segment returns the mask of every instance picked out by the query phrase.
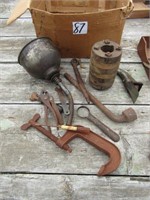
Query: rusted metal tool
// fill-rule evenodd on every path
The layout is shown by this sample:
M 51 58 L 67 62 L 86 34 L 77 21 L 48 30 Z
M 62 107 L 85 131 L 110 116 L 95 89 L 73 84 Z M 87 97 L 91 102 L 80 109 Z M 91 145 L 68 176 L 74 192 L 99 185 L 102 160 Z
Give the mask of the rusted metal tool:
M 137 116 L 135 112 L 132 108 L 129 108 L 123 111 L 121 115 L 116 115 L 113 113 L 106 107 L 95 97 L 88 91 L 88 94 L 91 101 L 92 102 L 104 113 L 107 117 L 113 121 L 120 123 L 123 122 L 131 122 L 137 119 Z M 72 84 L 80 91 L 80 88 L 79 88 L 78 84 L 74 78 L 73 80 L 73 77 L 67 73 L 65 73 L 64 76 L 68 81 Z
M 138 53 L 141 59 L 146 72 L 149 79 L 150 81 L 150 36 L 145 36 L 141 37 L 140 41 L 137 47 Z
M 79 61 L 75 58 L 71 60 L 71 64 L 72 66 L 77 80 L 79 88 L 80 88 L 80 90 L 87 101 L 89 105 L 90 104 L 90 100 L 88 95 L 87 90 L 85 86 L 79 71 L 77 67 L 79 65 L 80 65 Z
M 40 132 L 46 136 L 50 139 L 59 147 L 69 152 L 73 151 L 72 150 L 68 145 L 69 142 L 75 138 L 78 137 L 84 140 L 99 150 L 104 152 L 105 153 L 109 156 L 109 162 L 101 167 L 98 173 L 98 176 L 105 175 L 110 173 L 117 169 L 120 164 L 121 159 L 121 155 L 119 150 L 116 146 L 100 136 L 93 132 L 88 128 L 81 126 L 68 126 L 63 127 L 63 124 L 61 127 L 68 130 L 67 131 L 61 138 L 59 138 L 55 136 L 50 132 L 44 128 L 39 124 L 37 122 L 40 117 L 40 115 L 39 114 L 35 114 L 34 117 L 25 124 L 21 126 L 21 127 L 22 130 L 26 130 L 30 128 L 31 127 L 33 127 Z
M 50 95 L 49 94 L 47 91 L 43 90 L 42 91 L 40 95 L 40 99 L 41 101 L 47 108 L 49 110 L 52 112 L 54 117 L 57 124 L 57 125 L 62 124 L 63 124 L 63 120 L 61 115 L 58 109 L 56 104 L 54 102 L 54 98 Z
M 89 82 L 93 88 L 100 90 L 104 90 L 109 88 L 112 86 L 116 76 L 119 66 L 122 53 L 121 47 L 116 43 L 112 41 L 108 40 L 104 40 L 102 41 L 96 42 L 93 46 L 91 51 L 90 64 L 89 78 Z
M 45 37 L 41 37 L 43 38 L 38 38 L 33 40 L 26 45 L 24 47 L 21 51 L 18 57 L 18 61 L 20 65 L 24 67 L 27 72 L 32 76 L 36 78 L 43 79 L 54 83 L 60 87 L 64 92 L 68 99 L 69 105 L 69 109 L 73 111 L 69 114 L 68 124 L 72 124 L 73 117 L 74 111 L 74 105 L 72 96 L 70 92 L 63 83 L 59 76 L 60 74 L 60 65 L 61 59 L 60 54 L 50 39 Z
M 139 95 L 139 91 L 140 91 L 143 85 L 143 83 L 139 82 L 137 82 L 134 78 L 133 80 L 133 76 L 132 78 L 130 74 L 125 71 L 121 69 L 118 69 L 117 73 L 120 78 L 121 78 L 123 83 L 125 87 L 133 102 L 134 103 L 135 103 Z
M 39 114 L 35 114 L 33 118 L 32 119 L 28 121 L 29 122 L 21 126 L 21 130 L 26 130 L 30 128 L 30 127 L 34 127 L 35 128 L 40 132 L 46 136 L 50 139 L 57 145 L 57 140 L 60 138 L 58 138 L 52 134 L 52 133 L 41 126 L 39 126 L 36 124 L 39 119 L 40 119 L 40 115 Z M 70 152 L 72 151 L 70 147 L 66 144 L 61 148 L 63 149 L 69 152 Z
M 61 88 L 56 87 L 55 90 L 58 94 L 61 104 L 61 106 L 63 110 L 64 115 L 68 116 L 70 113 L 69 107 L 68 107 L 66 99 L 62 90 L 61 89 Z
M 118 142 L 120 139 L 119 135 L 111 129 L 106 125 L 103 123 L 98 119 L 92 115 L 89 109 L 85 106 L 81 106 L 77 109 L 77 113 L 79 117 L 88 119 L 90 121 L 96 125 L 101 130 L 112 140 L 115 142 Z
M 67 97 L 68 98 L 69 108 L 69 112 L 70 112 L 68 116 L 67 125 L 71 125 L 73 120 L 74 112 L 74 103 L 73 98 L 70 91 L 65 88 L 63 84 L 61 85 L 62 84 L 60 83 L 59 82 L 59 87 L 60 85 L 62 86 L 60 87 L 62 91 L 63 89 L 63 91 Z
M 60 88 L 56 87 L 56 89 L 55 89 L 57 92 L 60 100 L 64 115 L 64 118 L 67 120 L 65 120 L 67 125 L 71 125 L 73 120 L 74 109 L 74 105 L 73 100 L 69 102 L 69 106 L 68 107 L 67 103 L 63 90 Z M 70 99 L 72 98 L 70 95 Z
M 56 126 L 63 124 L 63 119 L 56 104 L 55 104 L 53 96 L 48 93 L 48 91 L 44 90 L 42 90 L 39 96 L 37 93 L 34 93 L 32 94 L 30 99 L 33 101 L 36 100 L 40 101 L 45 107 L 45 112 L 46 124 L 49 124 L 47 123 L 48 119 L 48 111 L 51 111 L 54 117 L 56 122 Z
M 109 156 L 109 162 L 101 167 L 97 174 L 99 176 L 105 175 L 110 173 L 114 171 L 119 167 L 121 160 L 121 155 L 119 149 L 113 144 L 107 140 L 98 135 L 90 130 L 91 129 L 86 129 L 86 134 L 84 134 L 78 131 L 72 132 L 74 131 L 67 131 L 65 135 L 63 136 L 58 140 L 57 141 L 57 145 L 63 148 L 63 146 L 67 144 L 72 140 L 77 137 L 82 139 L 99 150 L 104 152 L 105 153 Z M 84 126 L 83 128 L 85 128 Z

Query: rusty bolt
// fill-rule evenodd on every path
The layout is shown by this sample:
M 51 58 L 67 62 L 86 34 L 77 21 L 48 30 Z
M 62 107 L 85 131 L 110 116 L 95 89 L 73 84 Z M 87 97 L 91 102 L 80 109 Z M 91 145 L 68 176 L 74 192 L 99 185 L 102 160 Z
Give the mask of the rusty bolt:
M 106 51 L 105 56 L 110 57 L 112 56 L 112 53 L 111 52 L 107 52 Z
M 108 40 L 104 40 L 105 45 L 106 44 L 110 44 L 110 41 Z

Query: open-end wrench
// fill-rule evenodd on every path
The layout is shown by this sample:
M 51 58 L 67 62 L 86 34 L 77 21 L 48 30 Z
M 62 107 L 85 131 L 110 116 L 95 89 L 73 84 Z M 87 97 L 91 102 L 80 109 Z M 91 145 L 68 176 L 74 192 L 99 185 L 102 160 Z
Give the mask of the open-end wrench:
M 89 109 L 85 106 L 81 106 L 77 109 L 77 113 L 79 117 L 88 119 L 88 120 L 92 122 L 106 134 L 109 138 L 115 142 L 118 142 L 120 139 L 119 135 L 111 129 L 106 125 L 103 123 L 98 119 L 92 115 Z

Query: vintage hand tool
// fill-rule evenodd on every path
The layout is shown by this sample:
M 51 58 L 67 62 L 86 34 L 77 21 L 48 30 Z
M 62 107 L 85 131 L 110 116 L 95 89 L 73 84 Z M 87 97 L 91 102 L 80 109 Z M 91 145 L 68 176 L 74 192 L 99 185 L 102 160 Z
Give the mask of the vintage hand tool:
M 113 144 L 100 136 L 93 132 L 88 128 L 82 126 L 70 127 L 66 127 L 64 128 L 68 130 L 67 131 L 61 138 L 58 138 L 55 136 L 50 132 L 38 124 L 37 125 L 37 121 L 40 117 L 40 115 L 39 114 L 35 114 L 33 118 L 27 123 L 21 126 L 22 131 L 23 130 L 26 130 L 31 127 L 33 127 L 37 129 L 40 132 L 49 138 L 59 147 L 69 152 L 73 151 L 72 150 L 68 145 L 69 142 L 75 138 L 78 137 L 84 140 L 99 150 L 104 152 L 105 153 L 109 156 L 109 162 L 101 167 L 98 173 L 98 176 L 105 175 L 110 173 L 117 169 L 120 164 L 121 160 L 121 155 L 119 149 Z
M 138 82 L 131 77 L 131 75 L 125 71 L 121 69 L 118 69 L 117 73 L 120 78 L 121 78 L 123 83 L 125 87 L 133 102 L 134 103 L 135 103 L 139 95 L 139 91 L 140 91 L 143 85 L 143 83 L 139 82 Z
M 67 125 L 71 125 L 73 120 L 73 115 L 74 111 L 73 107 L 74 109 L 73 101 L 70 101 L 69 106 L 70 107 L 68 107 L 66 99 L 64 95 L 64 93 L 62 89 L 57 87 L 56 88 L 55 90 L 57 91 L 59 98 L 61 102 L 62 107 L 64 114 L 64 118 L 67 120 L 65 120 Z
M 39 120 L 40 116 L 39 114 L 35 114 L 33 118 L 30 120 L 29 121 L 29 122 L 21 126 L 21 130 L 26 130 L 30 128 L 30 127 L 34 127 L 35 128 L 40 132 L 46 136 L 54 142 L 55 142 L 56 146 L 57 144 L 57 140 L 60 138 L 58 138 L 52 134 L 52 133 L 41 126 L 36 125 L 36 122 Z M 65 145 L 61 148 L 67 151 L 70 152 L 72 151 L 70 147 L 66 144 L 67 145 Z
M 92 102 L 104 113 L 107 117 L 113 121 L 120 123 L 123 122 L 131 122 L 137 119 L 137 116 L 135 112 L 132 108 L 129 108 L 123 111 L 121 115 L 116 115 L 113 113 L 107 108 L 95 97 L 88 91 L 88 94 L 91 101 Z M 73 77 L 67 73 L 65 73 L 64 76 L 65 78 L 79 90 L 81 89 L 79 87 L 78 84 L 74 78 L 73 80 Z
M 78 85 L 80 89 L 80 90 L 85 98 L 90 105 L 90 100 L 88 95 L 87 90 L 85 86 L 79 71 L 77 67 L 79 65 L 80 65 L 79 61 L 78 60 L 74 58 L 74 59 L 71 60 L 71 63 L 76 77 L 78 84 Z
M 55 90 L 58 94 L 61 104 L 62 110 L 63 108 L 63 112 L 67 117 L 70 113 L 70 112 L 69 108 L 67 104 L 67 102 L 65 98 L 64 94 L 61 88 L 56 87 Z
M 39 102 L 43 103 L 45 110 L 45 120 L 47 125 L 48 123 L 48 111 L 51 111 L 55 119 L 56 123 L 57 126 L 61 124 L 63 124 L 63 119 L 56 104 L 55 104 L 53 96 L 49 95 L 48 91 L 44 90 L 42 90 L 39 96 L 37 93 L 34 93 L 32 94 L 30 99 L 33 101 L 36 100 L 41 101 Z
M 110 173 L 114 171 L 119 167 L 121 160 L 121 155 L 119 150 L 115 145 L 93 132 L 89 129 L 86 128 L 86 134 L 84 134 L 79 131 L 67 131 L 64 136 L 63 136 L 57 140 L 57 145 L 63 148 L 63 146 L 67 144 L 72 140 L 77 137 L 82 139 L 93 146 L 99 150 L 104 152 L 105 153 L 109 156 L 109 162 L 101 167 L 97 174 L 99 176 L 105 175 Z M 86 127 L 82 127 L 83 129 Z
M 69 109 L 73 111 L 69 114 L 68 124 L 72 124 L 72 122 L 74 111 L 74 105 L 72 96 L 70 92 L 62 82 L 59 76 L 60 74 L 60 65 L 61 59 L 60 54 L 50 39 L 45 37 L 40 37 L 42 38 L 37 38 L 28 43 L 21 51 L 18 57 L 18 60 L 19 64 L 23 66 L 28 73 L 32 76 L 36 78 L 43 79 L 54 83 L 60 87 L 64 92 L 68 99 L 69 103 Z
M 149 79 L 150 81 L 150 36 L 145 36 L 141 37 L 141 38 L 137 48 L 138 52 L 139 55 L 141 59 L 146 72 Z
M 118 142 L 120 139 L 119 135 L 103 123 L 98 119 L 92 115 L 89 109 L 85 106 L 81 106 L 77 109 L 77 113 L 79 117 L 88 119 L 90 121 L 93 123 L 99 128 L 111 139 L 115 142 Z

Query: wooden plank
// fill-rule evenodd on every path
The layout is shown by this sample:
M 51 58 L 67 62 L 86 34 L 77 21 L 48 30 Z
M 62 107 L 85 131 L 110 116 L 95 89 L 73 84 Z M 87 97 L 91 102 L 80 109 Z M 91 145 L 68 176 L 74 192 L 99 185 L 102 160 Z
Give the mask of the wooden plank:
M 0 62 L 17 62 L 18 55 L 21 50 L 25 45 L 36 37 L 37 36 L 31 37 L 26 36 L 20 37 L 21 36 L 17 37 L 0 37 Z M 129 39 L 124 39 L 124 41 L 122 42 L 124 46 L 122 49 L 122 53 L 121 62 L 126 62 L 124 63 L 130 62 L 141 63 L 141 60 L 137 53 L 137 50 L 134 48 L 137 46 L 138 42 L 137 40 L 133 45 L 133 41 L 132 41 Z M 23 31 L 25 29 L 22 29 L 22 33 Z M 88 58 L 87 61 L 89 61 Z M 30 35 L 30 32 L 29 33 Z
M 15 6 L 19 0 L 2 0 L 4 1 L 0 1 L 0 18 L 4 19 L 5 18 L 9 18 L 9 17 L 11 14 Z M 22 16 L 25 17 L 30 17 L 31 16 L 29 11 L 28 11 Z
M 30 18 L 24 19 L 21 18 L 17 20 L 10 25 L 6 25 L 7 21 L 7 19 L 0 19 L 0 26 L 1 34 L 0 36 L 3 37 L 30 37 L 28 36 L 32 37 L 35 37 L 35 33 L 34 26 L 32 22 L 32 19 Z
M 45 88 L 47 90 L 52 94 L 57 102 L 60 102 L 57 93 L 55 92 L 55 88 L 54 84 L 49 83 L 42 80 L 39 80 L 32 77 L 23 69 L 23 67 L 18 64 L 0 64 L 0 75 L 1 73 L 0 82 L 0 88 L 2 96 L 1 95 L 0 103 L 32 103 L 28 100 L 33 91 L 40 93 L 41 89 Z M 96 90 L 92 88 L 89 84 L 88 76 L 89 72 L 89 63 L 83 63 L 84 68 L 80 69 L 81 74 L 84 81 L 88 90 L 105 104 L 132 104 L 132 101 L 124 87 L 123 83 L 119 77 L 116 77 L 115 81 L 113 85 L 109 90 L 101 91 Z M 135 80 L 143 82 L 143 86 L 139 94 L 136 104 L 150 104 L 149 92 L 150 88 L 150 84 L 143 67 L 141 64 L 120 64 L 120 68 L 127 70 L 131 74 Z M 76 90 L 74 86 L 70 85 L 70 83 L 62 77 L 63 81 L 67 87 L 71 92 L 73 96 L 75 103 L 86 103 L 86 101 L 79 91 Z M 66 71 L 71 74 L 74 75 L 71 65 L 68 63 L 62 63 L 61 67 L 62 67 L 61 73 L 64 73 Z
M 0 38 L 0 50 L 1 58 L 0 62 L 17 62 L 18 55 L 22 48 L 29 42 L 35 38 L 36 37 L 29 37 L 23 36 L 25 37 L 4 37 Z M 133 44 L 134 48 L 133 46 L 132 48 L 132 41 L 125 39 L 124 38 L 123 44 L 125 47 L 124 46 L 122 51 L 123 51 L 122 55 L 121 62 L 141 62 L 141 61 L 137 53 L 137 51 L 135 48 L 136 45 L 137 47 L 138 42 L 135 43 L 137 44 Z M 128 45 L 129 43 L 129 47 Z
M 0 62 L 17 62 L 18 55 L 22 48 L 29 42 L 36 37 L 29 37 L 23 36 L 25 37 L 0 37 Z M 123 48 L 123 52 L 121 60 L 123 62 L 141 62 L 140 58 L 139 57 L 135 48 L 132 48 L 132 44 L 133 41 L 130 42 L 130 40 L 125 40 L 128 42 L 126 43 L 131 45 L 129 46 L 124 44 L 125 46 L 125 48 Z M 135 45 L 139 43 L 137 43 L 133 45 L 133 46 L 137 46 Z
M 68 200 L 83 199 L 90 200 L 93 198 L 96 200 L 102 199 L 105 200 L 111 199 L 120 200 L 132 200 L 134 199 L 139 200 L 143 199 L 145 200 L 149 200 L 150 196 L 150 178 L 144 178 L 140 177 L 136 178 L 124 177 L 123 178 L 119 177 L 100 177 L 98 178 L 94 176 L 83 176 L 51 175 L 26 175 L 18 174 L 16 175 L 0 175 L 1 182 L 0 187 L 0 199 L 11 200 L 17 199 L 22 200 L 27 199 L 38 200 L 42 199 L 47 200 L 51 199 L 56 200 Z
M 36 113 L 40 113 L 42 117 L 41 123 L 44 123 L 43 118 L 44 114 L 43 107 L 39 105 L 0 105 L 1 114 L 0 115 L 0 149 L 1 155 L 0 172 L 4 172 L 49 173 L 90 174 L 96 174 L 101 166 L 107 162 L 108 158 L 105 154 L 97 150 L 80 139 L 73 140 L 70 145 L 73 150 L 73 152 L 69 154 L 58 148 L 55 144 L 33 128 L 27 131 L 21 131 L 20 126 L 25 123 Z M 149 150 L 150 140 L 150 125 L 149 121 L 150 111 L 150 107 L 146 106 L 136 106 L 132 107 L 136 110 L 138 116 L 137 120 L 131 123 L 124 123 L 118 124 L 111 121 L 104 116 L 98 109 L 91 105 L 89 107 L 93 115 L 97 117 L 114 130 L 120 135 L 121 139 L 118 143 L 115 143 L 121 151 L 122 159 L 120 166 L 113 174 L 118 175 L 129 175 L 150 176 L 150 171 L 149 158 L 150 154 Z M 82 121 L 82 125 L 89 127 L 98 134 L 108 139 L 96 126 L 83 119 Z M 108 108 L 116 113 L 120 113 L 128 107 L 126 106 L 108 106 Z M 81 124 L 81 119 L 77 116 L 75 111 L 75 115 L 73 124 Z M 52 132 L 58 136 L 58 133 L 54 127 Z M 50 118 L 51 124 L 55 125 L 51 116 Z M 63 131 L 59 131 L 59 135 L 63 135 Z M 78 106 L 74 107 L 76 111 Z

